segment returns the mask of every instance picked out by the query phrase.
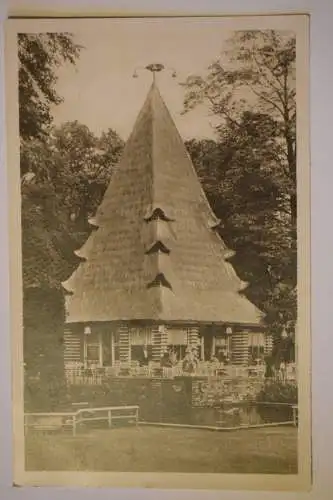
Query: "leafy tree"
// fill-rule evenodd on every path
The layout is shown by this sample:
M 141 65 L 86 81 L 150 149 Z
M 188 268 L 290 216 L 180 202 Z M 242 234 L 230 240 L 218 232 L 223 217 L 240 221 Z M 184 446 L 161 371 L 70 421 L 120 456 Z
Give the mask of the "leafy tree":
M 275 31 L 248 31 L 237 33 L 229 42 L 230 48 L 223 57 L 216 61 L 210 66 L 208 76 L 204 78 L 200 76 L 190 76 L 183 85 L 186 87 L 185 112 L 190 110 L 205 99 L 209 103 L 213 113 L 222 119 L 218 128 L 223 133 L 224 128 L 233 125 L 235 131 L 242 126 L 242 119 L 244 111 L 249 111 L 269 115 L 276 128 L 276 133 L 271 154 L 272 158 L 271 169 L 274 170 L 275 176 L 279 176 L 290 202 L 289 210 L 292 221 L 292 228 L 295 232 L 297 208 L 296 197 L 296 93 L 295 74 L 296 42 L 294 37 L 280 34 Z M 228 61 L 224 64 L 226 56 Z
M 113 166 L 118 160 L 123 147 L 123 142 L 115 132 L 110 130 L 97 137 L 85 126 L 77 122 L 68 122 L 56 128 L 50 128 L 49 137 L 41 139 L 37 138 L 25 141 L 21 151 L 22 159 L 29 166 L 29 173 L 24 175 L 22 181 L 22 237 L 24 300 L 25 356 L 26 368 L 30 381 L 39 376 L 37 383 L 27 387 L 26 395 L 30 395 L 30 404 L 37 405 L 36 401 L 46 409 L 54 406 L 59 398 L 56 392 L 64 378 L 63 367 L 64 296 L 61 283 L 70 276 L 80 261 L 73 252 L 86 240 L 90 230 L 87 220 L 100 202 L 111 176 Z M 54 400 L 50 401 L 50 389 L 54 392 Z
M 87 237 L 89 231 L 88 218 L 92 215 L 99 204 L 110 179 L 113 167 L 119 159 L 124 143 L 112 129 L 97 138 L 86 126 L 74 121 L 51 128 L 47 139 L 34 139 L 26 142 L 22 150 L 22 158 L 29 166 L 29 173 L 23 177 L 22 190 L 22 213 L 24 272 L 26 286 L 36 286 L 44 284 L 57 288 L 66 275 L 72 271 L 72 266 L 77 263 L 72 251 Z M 40 259 L 37 258 L 36 251 L 40 252 Z
M 217 192 L 216 188 L 217 182 L 219 182 L 223 179 L 228 159 L 226 155 L 226 150 L 222 148 L 220 143 L 212 139 L 191 139 L 185 142 L 185 145 L 190 155 L 198 176 L 200 180 L 204 185 L 206 193 L 212 198 Z
M 21 218 L 22 230 L 23 290 L 24 359 L 25 363 L 25 401 L 27 408 L 49 411 L 58 405 L 64 385 L 63 339 L 64 309 L 64 297 L 60 282 L 67 277 L 77 264 L 72 240 L 66 232 L 58 213 L 54 211 L 55 199 L 53 189 L 44 184 L 37 185 L 33 179 L 29 182 L 22 182 L 22 214 Z M 63 243 L 67 235 L 67 246 Z
M 109 128 L 106 132 L 102 132 L 97 144 L 100 149 L 102 153 L 100 160 L 100 164 L 105 167 L 104 172 L 108 172 L 109 166 L 114 165 L 118 162 L 122 154 L 124 146 L 124 142 L 119 136 L 113 129 Z M 109 182 L 109 176 L 106 181 Z M 100 174 L 102 177 L 102 170 Z
M 56 90 L 57 74 L 56 69 L 64 63 L 75 64 L 82 47 L 75 43 L 71 34 L 67 33 L 49 33 L 27 34 L 18 34 L 19 80 L 19 117 L 20 135 L 22 140 L 45 136 L 52 122 L 51 105 L 56 105 L 62 102 L 62 98 L 58 94 Z
M 86 126 L 75 121 L 65 123 L 52 131 L 50 142 L 55 158 L 56 165 L 55 170 L 58 174 L 57 187 L 58 194 L 61 195 L 61 203 L 66 209 L 69 216 L 75 222 L 77 230 L 80 225 L 83 231 L 86 227 L 87 220 L 95 211 L 101 200 L 110 179 L 113 167 L 119 160 L 123 149 L 124 143 L 117 133 L 111 129 L 102 133 L 100 137 L 95 136 Z
M 253 31 L 249 32 L 238 32 L 229 42 L 229 50 L 211 65 L 206 76 L 191 76 L 184 82 L 185 90 L 184 112 L 188 112 L 201 102 L 206 101 L 215 115 L 220 118 L 216 133 L 215 153 L 207 152 L 207 143 L 202 144 L 199 171 L 211 202 L 217 214 L 223 220 L 222 235 L 230 246 L 236 250 L 234 264 L 240 275 L 251 284 L 246 294 L 267 313 L 266 320 L 277 337 L 286 326 L 292 330 L 296 319 L 296 224 L 297 220 L 296 185 L 296 114 L 295 91 L 295 37 L 271 31 Z M 192 144 L 189 149 L 196 162 L 200 156 Z
M 60 33 L 18 34 L 19 82 L 19 121 L 21 145 L 20 151 L 21 155 L 20 162 L 22 181 L 22 238 L 23 286 L 24 357 L 26 374 L 25 381 L 25 404 L 38 408 L 51 408 L 60 397 L 59 388 L 64 385 L 62 336 L 63 332 L 64 299 L 60 284 L 61 279 L 68 269 L 68 261 L 57 239 L 65 235 L 63 222 L 54 209 L 56 202 L 53 187 L 50 183 L 49 152 L 45 146 L 50 126 L 52 122 L 51 107 L 60 103 L 61 98 L 56 91 L 57 68 L 64 63 L 74 64 L 80 52 L 80 47 L 74 43 L 72 35 Z M 37 383 L 34 387 L 33 380 Z

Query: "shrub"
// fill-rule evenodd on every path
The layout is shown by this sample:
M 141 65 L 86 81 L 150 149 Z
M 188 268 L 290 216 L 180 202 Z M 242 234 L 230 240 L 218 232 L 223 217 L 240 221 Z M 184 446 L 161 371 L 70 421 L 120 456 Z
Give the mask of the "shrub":
M 257 399 L 258 402 L 267 402 L 282 403 L 297 404 L 298 398 L 298 391 L 297 384 L 293 382 L 284 383 L 277 381 L 267 381 L 262 389 L 258 394 Z
M 287 383 L 283 383 L 275 381 L 266 381 L 265 385 L 258 394 L 257 399 L 258 405 L 257 409 L 258 413 L 264 422 L 283 422 L 292 420 L 292 405 L 297 404 L 298 396 L 297 384 L 289 382 Z M 274 405 L 269 403 L 281 403 L 281 405 Z

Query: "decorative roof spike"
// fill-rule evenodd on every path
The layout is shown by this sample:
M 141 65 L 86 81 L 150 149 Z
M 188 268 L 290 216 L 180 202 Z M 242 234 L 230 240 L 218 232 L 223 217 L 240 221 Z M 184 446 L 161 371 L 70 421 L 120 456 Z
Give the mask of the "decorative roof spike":
M 80 260 L 80 261 L 84 262 L 88 259 L 86 257 L 82 255 L 80 250 L 75 250 L 74 253 Z
M 97 224 L 97 219 L 94 217 L 92 217 L 88 219 L 88 224 L 94 229 L 98 229 L 99 227 L 98 222 Z
M 224 252 L 224 259 L 227 260 L 231 259 L 232 258 L 236 255 L 236 252 L 235 251 L 230 249 L 226 249 Z
M 74 254 L 79 258 L 81 262 L 83 262 L 87 261 L 91 250 L 93 248 L 95 239 L 96 232 L 93 232 L 80 248 L 74 251 Z
M 209 228 L 214 230 L 219 227 L 221 223 L 221 219 L 220 219 L 216 217 L 212 218 L 212 220 L 208 222 L 208 224 Z
M 158 63 L 151 63 L 144 67 L 137 67 L 134 72 L 133 74 L 133 78 L 138 78 L 138 71 L 141 70 L 145 70 L 150 71 L 153 75 L 153 81 L 155 84 L 156 78 L 156 73 L 158 73 L 166 69 L 170 69 L 172 78 L 176 78 L 177 74 L 174 68 L 165 68 L 164 64 Z
M 227 261 L 234 257 L 236 254 L 237 253 L 233 250 L 228 248 L 227 247 L 225 243 L 220 234 L 217 231 L 213 233 L 216 237 L 218 240 L 221 247 L 223 253 L 223 257 L 225 261 Z
M 74 291 L 70 289 L 70 286 L 68 285 L 68 281 L 64 281 L 66 282 L 61 283 L 62 291 L 63 289 L 64 294 L 69 296 L 73 295 Z
M 249 283 L 245 281 L 241 280 L 240 283 L 239 291 L 241 292 L 245 290 L 249 285 Z

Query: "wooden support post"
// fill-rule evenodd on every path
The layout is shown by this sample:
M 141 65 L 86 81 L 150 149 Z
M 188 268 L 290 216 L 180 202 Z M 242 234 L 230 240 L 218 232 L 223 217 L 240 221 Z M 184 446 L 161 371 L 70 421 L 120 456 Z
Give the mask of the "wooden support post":
M 160 330 L 161 340 L 161 357 L 166 351 L 167 353 L 168 343 L 168 330 L 166 325 L 160 325 L 159 330 Z
M 232 360 L 234 364 L 243 365 L 248 365 L 248 331 L 243 331 L 241 332 L 235 332 L 232 336 Z
M 98 335 L 98 339 L 99 357 L 98 364 L 100 368 L 103 367 L 103 339 L 102 332 L 99 332 Z
M 166 349 L 168 340 L 166 326 L 164 325 L 154 325 L 152 328 L 152 339 L 153 349 L 152 356 L 154 361 L 160 361 L 162 356 Z
M 202 334 L 200 341 L 200 358 L 203 362 L 205 360 L 204 357 L 205 359 L 204 352 L 205 352 L 204 349 L 204 337 Z
M 76 415 L 73 415 L 72 420 L 72 431 L 74 438 L 76 435 L 76 423 L 77 425 L 76 419 Z
M 213 333 L 212 340 L 211 353 L 211 357 L 214 357 L 215 355 L 216 342 L 216 338 L 214 334 Z
M 81 336 L 74 327 L 70 327 L 69 325 L 65 325 L 64 332 L 64 358 L 65 364 L 74 362 L 78 362 L 82 361 L 81 350 Z
M 120 360 L 124 362 L 129 362 L 131 359 L 131 349 L 130 340 L 129 329 L 127 325 L 123 325 L 119 327 L 119 342 Z
M 192 327 L 188 328 L 188 343 L 191 347 L 196 349 L 197 351 L 199 346 L 200 341 L 199 336 L 199 327 L 197 326 L 190 326 Z
M 87 339 L 85 333 L 83 336 L 83 360 L 84 368 L 87 368 L 87 356 L 88 352 L 87 345 Z
M 115 364 L 115 334 L 112 330 L 110 333 L 110 337 L 111 353 L 111 365 L 114 366 Z
M 265 355 L 270 355 L 272 351 L 273 345 L 273 339 L 271 334 L 267 333 L 265 335 Z
M 110 410 L 108 410 L 108 427 L 111 428 L 112 424 L 112 411 Z

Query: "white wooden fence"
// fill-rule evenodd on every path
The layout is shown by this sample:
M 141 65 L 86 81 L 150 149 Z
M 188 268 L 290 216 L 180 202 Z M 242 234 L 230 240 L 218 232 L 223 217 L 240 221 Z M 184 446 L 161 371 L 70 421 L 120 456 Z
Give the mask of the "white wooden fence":
M 80 425 L 84 423 L 90 423 L 96 421 L 107 421 L 109 429 L 115 421 L 124 420 L 138 424 L 139 416 L 139 406 L 133 405 L 131 406 L 116 406 L 93 408 L 81 408 L 75 412 L 41 413 L 26 413 L 24 417 L 25 433 L 27 434 L 29 430 L 48 431 L 62 430 L 68 428 L 72 430 L 73 437 L 75 436 Z

